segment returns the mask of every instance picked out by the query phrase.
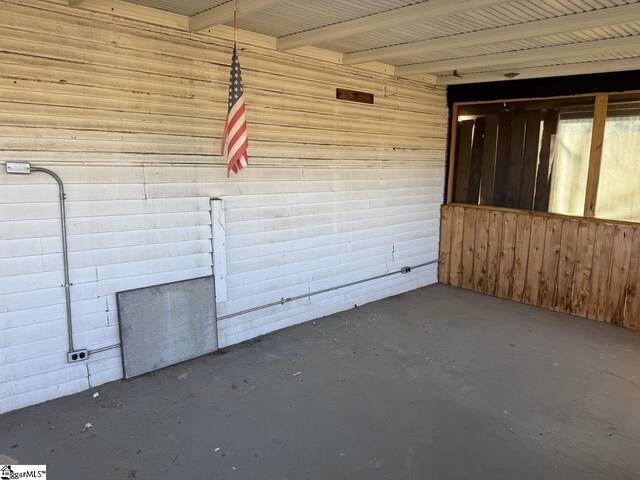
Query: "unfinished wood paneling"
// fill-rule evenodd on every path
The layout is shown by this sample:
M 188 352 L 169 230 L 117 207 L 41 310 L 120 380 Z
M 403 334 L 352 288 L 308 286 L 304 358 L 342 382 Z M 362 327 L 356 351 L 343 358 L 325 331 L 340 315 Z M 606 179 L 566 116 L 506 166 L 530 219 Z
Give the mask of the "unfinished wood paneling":
M 475 120 L 469 172 L 469 181 L 468 185 L 467 198 L 466 202 L 474 204 L 478 204 L 480 189 L 481 173 L 483 158 L 485 131 L 485 117 L 480 117 Z
M 608 282 L 611 265 L 613 242 L 613 235 L 615 230 L 615 226 L 610 224 L 599 224 L 596 228 L 596 236 L 594 246 L 594 252 L 592 272 L 591 293 L 589 297 L 589 302 L 587 314 L 588 318 L 597 319 L 595 320 L 604 321 L 604 307 L 608 294 Z
M 585 317 L 587 316 L 589 298 L 591 291 L 591 282 L 593 259 L 597 224 L 590 222 L 579 222 L 576 251 L 576 264 L 574 274 L 574 282 L 572 296 L 571 312 L 573 315 Z
M 627 284 L 629 273 L 632 239 L 634 230 L 630 227 L 617 225 L 615 229 L 613 237 L 612 258 L 607 291 L 607 295 L 604 310 L 603 320 L 608 323 L 613 323 L 618 325 L 622 325 L 624 320 L 624 311 L 625 299 L 627 292 Z
M 476 228 L 475 242 L 473 256 L 473 276 L 472 285 L 469 289 L 483 293 L 486 291 L 488 250 L 490 214 L 489 210 L 478 210 Z
M 441 208 L 440 237 L 439 244 L 439 258 L 438 279 L 440 283 L 449 283 L 451 263 L 451 250 L 452 228 L 452 221 L 453 207 L 444 204 Z
M 464 223 L 465 209 L 461 207 L 453 207 L 452 225 L 451 256 L 450 277 L 450 284 L 459 287 L 462 285 L 463 266 L 463 252 L 464 230 Z
M 455 171 L 455 180 L 454 201 L 459 202 L 467 202 L 470 170 L 474 121 L 472 120 L 465 120 L 459 123 L 457 138 L 457 159 Z
M 510 213 L 505 213 L 503 216 L 502 236 L 499 260 L 498 281 L 497 296 L 506 299 L 510 298 L 513 281 L 513 274 L 516 236 L 516 227 L 517 215 Z
M 574 285 L 574 276 L 576 265 L 576 253 L 579 223 L 572 221 L 563 222 L 560 246 L 557 285 L 555 291 L 554 310 L 566 313 L 571 313 L 571 308 L 572 293 Z
M 614 224 L 542 213 L 522 212 L 478 206 L 449 206 L 442 207 L 449 211 L 456 210 L 460 225 L 457 259 L 459 276 L 446 281 L 446 275 L 440 276 L 443 282 L 475 291 L 629 328 L 640 329 L 640 226 Z M 443 250 L 440 254 L 446 257 L 451 253 Z
M 625 309 L 625 314 L 623 326 L 636 329 L 640 329 L 640 255 L 637 253 L 640 252 L 640 229 L 635 229 L 631 244 L 631 252 L 632 252 L 629 271 Z
M 555 291 L 557 284 L 557 275 L 561 243 L 562 225 L 562 220 L 558 218 L 547 218 L 545 234 L 545 243 L 542 264 L 539 295 L 537 304 L 545 308 L 554 309 Z
M 498 137 L 496 152 L 496 159 L 495 164 L 493 200 L 494 205 L 501 207 L 506 206 L 507 198 L 507 190 L 509 169 L 511 136 L 513 116 L 513 112 L 507 111 L 499 114 Z
M 501 247 L 503 224 L 503 216 L 502 212 L 490 211 L 489 224 L 487 259 L 487 270 L 486 293 L 490 295 L 496 295 L 499 281 L 499 271 Z
M 527 113 L 523 160 L 523 166 L 520 190 L 520 200 L 517 208 L 528 210 L 533 210 L 535 184 L 539 152 L 540 132 L 540 110 L 532 110 Z
M 505 207 L 513 208 L 517 208 L 520 200 L 523 165 L 525 132 L 527 115 L 525 111 L 516 111 L 513 115 L 511 129 L 511 133 L 509 149 L 509 160 L 507 178 Z
M 608 103 L 608 94 L 598 94 L 595 98 L 594 117 L 592 131 L 589 159 L 589 167 L 586 185 L 584 213 L 584 217 L 594 217 L 595 215 L 598 186 L 599 182 L 603 149 Z
M 528 261 L 525 287 L 523 297 L 523 302 L 533 305 L 538 305 L 540 281 L 542 270 L 544 254 L 544 245 L 546 224 L 547 218 L 540 216 L 533 216 L 531 223 L 531 232 L 528 256 Z
M 492 204 L 494 196 L 494 179 L 496 156 L 498 133 L 498 114 L 487 114 L 485 122 L 485 135 L 483 147 L 481 174 L 480 204 L 484 205 L 488 205 Z
M 477 210 L 470 209 L 465 210 L 464 223 L 463 243 L 462 266 L 462 282 L 461 286 L 466 289 L 472 289 L 473 283 L 473 277 L 474 255 L 476 230 L 477 214 Z
M 516 224 L 516 240 L 514 254 L 513 281 L 511 295 L 511 299 L 522 302 L 524 298 L 527 277 L 528 257 L 530 245 L 531 233 L 531 217 L 524 215 L 517 215 Z

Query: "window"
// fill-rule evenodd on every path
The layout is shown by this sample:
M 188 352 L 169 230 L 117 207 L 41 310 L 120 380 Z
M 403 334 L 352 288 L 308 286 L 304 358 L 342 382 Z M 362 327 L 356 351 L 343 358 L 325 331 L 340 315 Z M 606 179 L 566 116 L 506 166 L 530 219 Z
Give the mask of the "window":
M 593 120 L 593 111 L 588 114 L 561 114 L 559 120 L 556 134 L 554 159 L 548 211 L 561 214 L 577 216 L 583 216 L 589 165 L 590 150 Z
M 628 109 L 617 109 L 613 106 L 608 113 L 605 126 L 601 166 L 596 208 L 596 217 L 608 219 L 614 219 L 626 221 L 640 222 L 640 106 Z
M 450 198 L 454 202 L 548 212 L 574 216 L 593 216 L 604 219 L 640 222 L 640 94 L 610 95 L 572 97 L 572 98 L 457 105 L 456 125 Z M 595 148 L 601 138 L 603 143 L 602 149 Z

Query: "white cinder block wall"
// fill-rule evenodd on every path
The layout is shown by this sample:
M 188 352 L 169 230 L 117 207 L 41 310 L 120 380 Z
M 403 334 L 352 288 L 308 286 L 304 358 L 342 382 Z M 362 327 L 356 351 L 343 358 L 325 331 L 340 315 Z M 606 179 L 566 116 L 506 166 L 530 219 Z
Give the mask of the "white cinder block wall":
M 217 155 L 226 107 L 230 30 L 221 26 L 206 34 L 188 34 L 174 17 L 106 0 L 89 0 L 79 9 L 68 8 L 66 0 L 0 0 L 0 161 L 23 160 L 58 172 L 67 189 L 72 308 L 76 348 L 96 349 L 119 342 L 115 296 L 117 291 L 212 274 L 211 196 L 223 198 L 226 218 L 228 300 L 217 307 L 220 316 L 307 292 L 355 281 L 437 258 L 440 208 L 443 190 L 447 108 L 444 89 L 392 78 L 380 66 L 363 69 L 339 66 L 334 55 L 314 49 L 277 53 L 270 38 L 240 32 L 248 112 L 251 166 L 228 180 L 223 160 Z M 57 185 L 45 174 L 10 175 L 0 172 L 0 413 L 82 390 L 123 377 L 119 348 L 96 354 L 87 361 L 68 365 Z M 271 331 L 435 282 L 436 265 L 220 321 L 220 346 L 230 345 Z M 375 93 L 375 105 L 347 103 L 334 99 L 336 86 Z

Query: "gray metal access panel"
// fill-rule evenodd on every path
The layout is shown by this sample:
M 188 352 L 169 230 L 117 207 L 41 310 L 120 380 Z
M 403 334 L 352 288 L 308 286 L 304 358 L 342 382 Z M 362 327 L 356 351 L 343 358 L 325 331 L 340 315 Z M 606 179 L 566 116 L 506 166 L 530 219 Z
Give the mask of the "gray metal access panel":
M 216 351 L 217 347 L 217 333 L 213 276 L 209 276 L 184 281 L 120 292 L 116 294 L 117 299 L 122 348 L 124 377 L 130 378 Z

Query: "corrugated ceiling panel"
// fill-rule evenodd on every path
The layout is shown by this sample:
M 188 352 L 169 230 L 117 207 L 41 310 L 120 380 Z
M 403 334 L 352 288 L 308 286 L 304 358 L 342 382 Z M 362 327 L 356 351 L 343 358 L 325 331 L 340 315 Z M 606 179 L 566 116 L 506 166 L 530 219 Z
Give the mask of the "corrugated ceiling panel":
M 319 47 L 342 52 L 350 52 L 427 39 L 453 35 L 549 18 L 638 2 L 633 0 L 613 0 L 609 1 L 599 0 L 588 1 L 582 0 L 574 0 L 570 2 L 560 2 L 552 0 L 520 0 L 499 5 L 469 11 L 461 14 L 414 23 L 390 29 L 363 34 L 346 39 L 320 45 Z
M 228 0 L 182 0 L 178 1 L 170 0 L 137 0 L 133 1 L 129 0 L 124 0 L 132 3 L 158 9 L 170 12 L 188 16 L 194 15 L 203 11 L 228 2 Z
M 613 54 L 593 55 L 581 56 L 563 59 L 533 62 L 522 64 L 517 64 L 505 65 L 498 67 L 470 69 L 463 69 L 458 71 L 458 74 L 463 75 L 493 72 L 525 71 L 529 68 L 548 67 L 553 67 L 571 64 L 576 64 L 603 61 L 621 59 L 636 59 L 640 58 L 640 50 L 633 50 Z M 451 74 L 445 74 L 441 77 L 449 77 Z
M 373 14 L 378 13 L 421 2 L 414 0 L 354 0 L 346 2 L 342 0 L 324 0 L 320 3 L 316 0 L 292 0 L 239 19 L 239 26 L 243 29 L 277 37 L 283 36 Z
M 534 38 L 479 46 L 461 49 L 455 49 L 428 55 L 415 55 L 395 58 L 395 65 L 402 65 L 449 59 L 475 56 L 496 53 L 507 52 L 553 46 L 578 43 L 582 42 L 624 37 L 639 34 L 638 42 L 640 46 L 640 21 L 622 26 L 610 27 Z
M 317 45 L 321 48 L 339 52 L 353 52 L 422 40 L 527 23 L 533 21 L 570 15 L 640 2 L 640 0 L 512 0 L 504 3 L 441 18 L 420 21 L 383 30 L 366 33 Z M 428 0 L 328 0 L 321 2 L 314 0 L 289 0 L 239 19 L 241 29 L 275 37 L 280 37 L 408 6 Z M 640 20 L 625 25 L 611 26 L 582 31 L 459 49 L 454 48 L 433 54 L 400 56 L 384 62 L 400 65 L 523 50 L 636 35 L 640 35 Z M 184 0 L 180 2 L 169 0 L 135 0 L 135 3 L 185 15 L 192 15 L 227 2 L 219 0 Z M 619 52 L 612 52 L 610 58 L 618 58 Z

